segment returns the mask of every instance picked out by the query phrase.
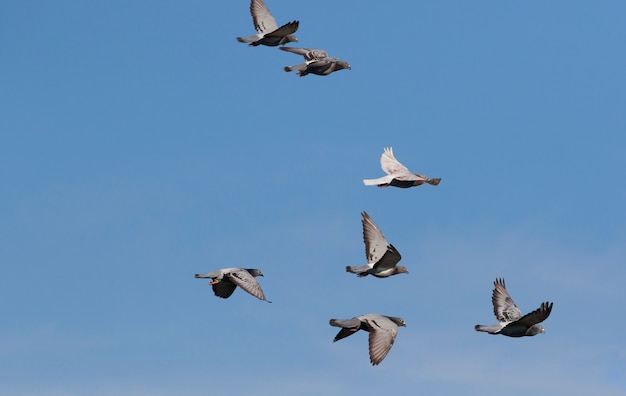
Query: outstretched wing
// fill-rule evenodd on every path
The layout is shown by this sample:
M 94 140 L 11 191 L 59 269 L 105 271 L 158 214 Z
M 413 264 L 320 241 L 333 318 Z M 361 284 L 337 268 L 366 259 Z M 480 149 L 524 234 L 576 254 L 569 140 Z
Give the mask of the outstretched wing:
M 289 52 L 303 56 L 307 62 L 317 60 L 322 60 L 329 57 L 326 51 L 317 49 L 305 48 L 283 47 L 279 48 L 284 51 Z
M 245 291 L 254 296 L 262 300 L 266 301 L 266 298 L 258 282 L 253 275 L 250 274 L 247 270 L 243 269 L 237 269 L 227 274 L 226 275 L 231 282 L 240 287 Z
M 378 262 L 388 250 L 388 243 L 381 231 L 366 212 L 362 212 L 363 237 L 365 245 L 365 252 L 368 263 L 373 264 Z
M 492 295 L 492 302 L 494 309 L 494 314 L 499 322 L 505 322 L 507 323 L 515 321 L 521 318 L 522 314 L 520 310 L 514 302 L 506 289 L 504 279 L 497 279 L 494 283 L 494 289 Z
M 263 0 L 251 0 L 250 10 L 255 28 L 260 34 L 265 34 L 273 31 L 278 29 L 277 23 L 268 8 L 265 4 Z
M 391 147 L 385 148 L 380 161 L 382 170 L 388 174 L 393 175 L 391 174 L 406 173 L 410 173 L 410 171 L 395 158 Z
M 236 285 L 226 278 L 212 285 L 212 288 L 215 295 L 222 298 L 227 298 L 231 296 L 236 289 Z
M 267 37 L 282 37 L 295 33 L 298 29 L 299 23 L 298 21 L 294 21 L 285 24 L 279 28 L 271 32 L 269 32 L 264 36 Z
M 535 326 L 533 325 L 540 323 L 549 317 L 552 309 L 553 303 L 544 302 L 538 309 L 525 315 L 510 325 L 519 325 L 527 327 Z
M 397 263 L 401 260 L 401 256 L 397 249 L 392 245 L 390 244 L 380 260 L 375 263 L 374 267 L 379 271 L 384 271 L 389 270 L 396 266 Z
M 371 314 L 365 316 L 364 320 L 367 324 L 369 328 L 369 338 L 368 336 L 370 359 L 372 365 L 378 365 L 386 356 L 389 352 L 394 342 L 398 332 L 398 326 L 389 319 L 381 315 L 375 315 Z

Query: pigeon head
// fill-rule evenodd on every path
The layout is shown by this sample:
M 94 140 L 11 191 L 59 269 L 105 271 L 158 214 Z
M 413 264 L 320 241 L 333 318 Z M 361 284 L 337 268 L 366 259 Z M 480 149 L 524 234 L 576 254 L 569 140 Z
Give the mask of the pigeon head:
M 262 276 L 264 276 L 260 270 L 258 269 L 246 269 L 249 273 L 255 277 Z
M 286 36 L 280 41 L 280 45 L 282 45 L 286 44 L 290 42 L 298 42 L 298 40 L 296 36 L 291 34 Z
M 396 266 L 395 269 L 394 274 L 406 273 L 407 274 L 409 273 L 408 269 L 404 266 Z
M 346 69 L 350 69 L 351 71 L 351 67 L 349 63 L 344 61 L 337 61 L 337 65 L 336 70 Z
M 388 316 L 389 319 L 399 326 L 407 327 L 405 322 L 402 318 L 396 317 L 390 317 Z

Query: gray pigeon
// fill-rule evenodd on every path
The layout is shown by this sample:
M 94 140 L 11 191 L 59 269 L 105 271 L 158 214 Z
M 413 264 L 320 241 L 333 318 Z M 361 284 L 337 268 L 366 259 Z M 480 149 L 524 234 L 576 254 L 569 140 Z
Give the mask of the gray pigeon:
M 401 255 L 393 245 L 389 244 L 380 230 L 371 218 L 366 212 L 362 212 L 363 238 L 365 245 L 365 251 L 368 264 L 363 266 L 346 266 L 346 271 L 351 273 L 358 274 L 358 277 L 364 277 L 368 275 L 372 275 L 379 278 L 383 278 L 402 273 L 408 273 L 407 267 L 395 265 L 401 260 Z
M 215 295 L 222 298 L 226 298 L 230 297 L 238 285 L 245 291 L 261 300 L 269 302 L 266 298 L 258 282 L 255 277 L 263 275 L 259 269 L 226 268 L 203 274 L 195 274 L 195 278 L 210 278 L 213 280 L 208 284 L 212 285 L 213 290 Z
M 474 327 L 476 331 L 487 332 L 490 334 L 501 334 L 506 336 L 515 337 L 532 336 L 545 332 L 544 328 L 538 324 L 549 317 L 554 303 L 542 302 L 540 308 L 523 316 L 520 310 L 516 305 L 506 290 L 504 279 L 496 279 L 492 296 L 492 301 L 494 309 L 494 313 L 499 323 L 489 326 L 477 325 Z
M 283 45 L 292 42 L 298 42 L 297 38 L 293 35 L 297 30 L 299 25 L 299 21 L 295 20 L 284 25 L 279 28 L 274 18 L 265 4 L 263 0 L 251 0 L 250 10 L 255 28 L 258 33 L 255 35 L 247 37 L 237 37 L 237 41 L 245 43 L 250 43 L 249 46 L 256 46 L 260 45 L 273 46 Z
M 426 176 L 412 173 L 395 158 L 391 147 L 388 148 L 385 148 L 380 160 L 382 170 L 387 174 L 387 175 L 377 179 L 364 179 L 363 183 L 367 186 L 377 185 L 379 187 L 383 187 L 392 186 L 402 188 L 407 188 L 421 185 L 425 183 L 437 186 L 441 180 L 440 178 L 431 179 Z
M 369 332 L 369 352 L 371 364 L 375 366 L 382 362 L 390 350 L 395 340 L 398 330 L 398 326 L 407 326 L 402 318 L 387 316 L 376 314 L 367 314 L 345 320 L 335 319 L 331 319 L 329 323 L 333 326 L 342 328 L 336 336 L 333 341 L 334 342 L 349 336 L 360 330 L 364 330 Z
M 282 50 L 304 56 L 305 62 L 294 66 L 288 66 L 284 67 L 285 72 L 298 71 L 298 76 L 302 77 L 310 73 L 322 76 L 328 75 L 336 71 L 344 69 L 352 69 L 348 62 L 342 61 L 335 57 L 331 58 L 328 55 L 326 51 L 317 49 L 284 47 L 279 47 Z

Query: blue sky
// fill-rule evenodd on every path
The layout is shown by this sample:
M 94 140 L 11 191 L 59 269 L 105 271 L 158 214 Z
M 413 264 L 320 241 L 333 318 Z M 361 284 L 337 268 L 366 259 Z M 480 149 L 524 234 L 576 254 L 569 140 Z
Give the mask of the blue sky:
M 324 49 L 353 66 L 327 77 L 297 77 L 281 68 L 301 62 L 298 56 L 267 47 L 250 48 L 234 39 L 253 32 L 247 1 L 208 1 L 4 2 L 0 7 L 0 176 L 2 181 L 0 235 L 0 393 L 14 395 L 293 395 L 372 394 L 485 395 L 506 389 L 508 395 L 626 395 L 626 343 L 622 337 L 626 244 L 626 187 L 622 174 L 626 166 L 626 3 L 619 1 L 504 2 L 500 1 L 357 2 L 272 0 L 267 3 L 279 24 L 299 19 L 298 46 Z M 473 332 L 473 325 L 494 323 L 490 299 L 494 278 L 504 276 L 510 293 L 524 313 L 537 308 L 542 301 L 555 302 L 544 335 L 516 340 Z M 369 365 L 365 333 L 332 343 L 336 330 L 328 325 L 329 318 L 346 318 L 371 312 L 403 317 L 409 326 L 400 329 L 394 348 L 379 367 Z M 386 279 L 358 278 L 344 272 L 344 266 L 365 264 L 359 212 L 366 210 L 401 254 L 410 274 Z M 262 268 L 260 282 L 271 304 L 262 303 L 238 289 L 228 301 L 215 298 L 205 280 L 193 279 L 193 274 L 233 266 Z M 442 178 L 442 184 L 405 190 L 365 187 L 360 180 L 382 176 L 378 159 L 384 146 L 393 146 L 396 157 L 414 172 Z

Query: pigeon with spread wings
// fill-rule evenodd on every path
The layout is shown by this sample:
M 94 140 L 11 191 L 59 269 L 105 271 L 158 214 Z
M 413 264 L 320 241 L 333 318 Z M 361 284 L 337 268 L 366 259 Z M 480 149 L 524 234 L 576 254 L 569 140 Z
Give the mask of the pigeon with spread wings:
M 549 317 L 554 303 L 543 302 L 538 309 L 523 316 L 521 311 L 514 302 L 506 289 L 504 279 L 496 279 L 492 296 L 492 302 L 495 315 L 499 323 L 487 326 L 483 325 L 476 325 L 474 330 L 494 334 L 500 334 L 511 337 L 533 336 L 545 332 L 544 328 L 539 324 Z
M 332 342 L 340 340 L 353 334 L 359 330 L 363 330 L 369 332 L 369 349 L 370 361 L 372 365 L 378 365 L 386 357 L 395 341 L 398 331 L 398 326 L 407 326 L 402 318 L 382 315 L 378 314 L 367 314 L 344 320 L 338 319 L 330 319 L 330 326 L 341 327 L 341 329 Z
M 382 170 L 388 175 L 375 179 L 364 179 L 363 182 L 366 186 L 371 186 L 375 185 L 379 187 L 383 187 L 392 186 L 402 188 L 407 188 L 421 185 L 425 183 L 437 186 L 441 180 L 440 178 L 435 178 L 431 179 L 424 175 L 417 174 L 413 173 L 396 159 L 394 155 L 391 147 L 385 148 L 380 160 Z
M 352 69 L 348 62 L 343 61 L 335 57 L 329 57 L 326 51 L 317 49 L 284 47 L 280 47 L 280 49 L 289 52 L 303 56 L 306 62 L 293 66 L 288 66 L 284 67 L 285 72 L 298 71 L 298 76 L 302 77 L 308 74 L 313 74 L 323 76 L 328 75 L 336 71 L 344 69 Z
M 362 212 L 363 238 L 365 245 L 365 252 L 368 263 L 363 266 L 346 266 L 346 271 L 351 273 L 358 274 L 358 277 L 364 277 L 368 275 L 372 275 L 379 278 L 383 278 L 402 273 L 408 273 L 407 267 L 395 265 L 401 260 L 401 255 L 394 246 L 388 243 L 381 231 L 371 218 L 366 212 Z
M 258 282 L 254 277 L 263 276 L 261 271 L 256 269 L 226 268 L 203 274 L 195 274 L 195 278 L 211 278 L 212 280 L 209 284 L 211 285 L 215 295 L 222 298 L 226 298 L 230 297 L 238 286 L 245 291 L 261 300 L 269 302 L 266 298 Z
M 292 42 L 297 42 L 297 38 L 293 35 L 297 30 L 300 22 L 296 20 L 285 24 L 279 28 L 274 18 L 263 0 L 251 0 L 250 11 L 257 34 L 249 37 L 237 37 L 237 41 L 247 43 L 251 46 L 256 46 L 260 45 L 273 46 L 283 45 Z

